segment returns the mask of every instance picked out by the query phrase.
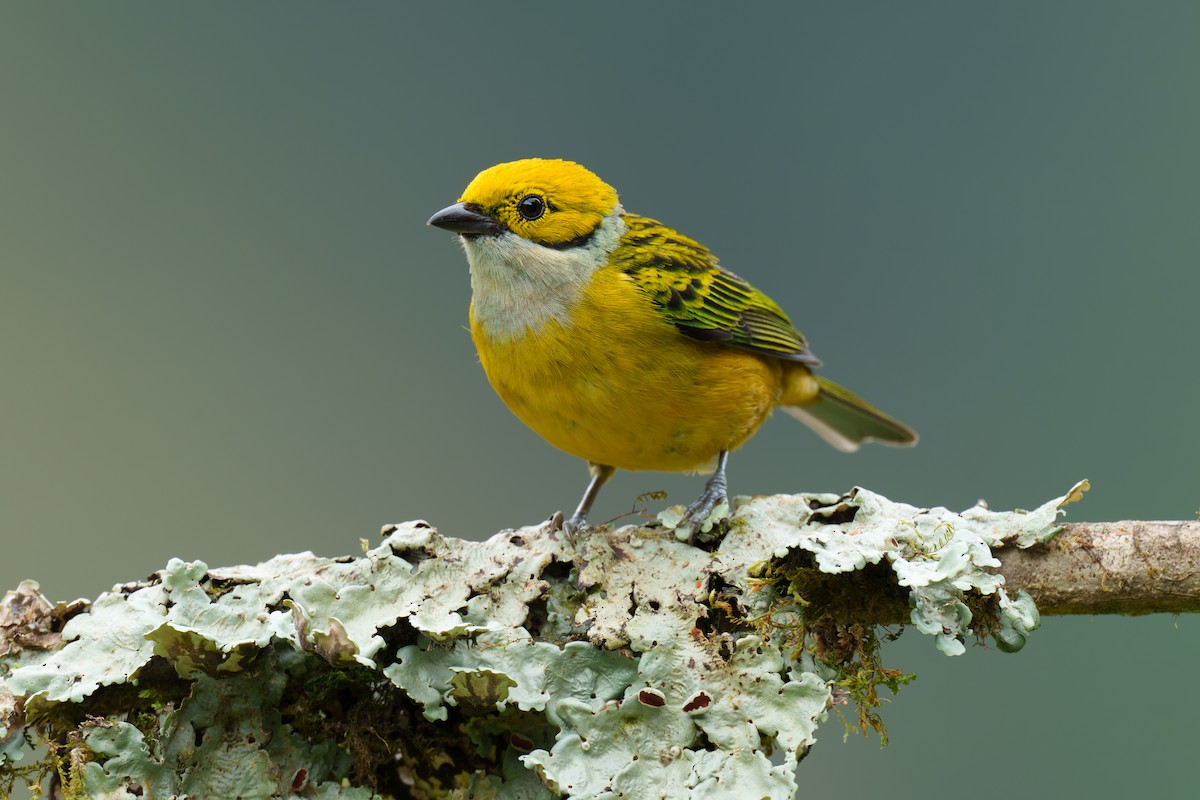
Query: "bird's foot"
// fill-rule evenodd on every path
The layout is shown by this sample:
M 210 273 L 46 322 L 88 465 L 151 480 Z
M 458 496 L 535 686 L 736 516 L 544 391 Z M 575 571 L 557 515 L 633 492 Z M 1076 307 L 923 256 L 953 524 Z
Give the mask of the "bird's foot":
M 562 523 L 561 527 L 565 534 L 570 545 L 575 547 L 579 535 L 587 525 L 586 518 L 584 515 L 576 513 Z M 561 519 L 561 513 L 557 516 Z
M 693 545 L 698 534 L 711 532 L 715 528 L 720 533 L 726 532 L 728 528 L 729 504 L 726 488 L 723 484 L 711 483 L 706 486 L 705 490 L 697 500 L 687 507 L 675 528 L 676 537 Z

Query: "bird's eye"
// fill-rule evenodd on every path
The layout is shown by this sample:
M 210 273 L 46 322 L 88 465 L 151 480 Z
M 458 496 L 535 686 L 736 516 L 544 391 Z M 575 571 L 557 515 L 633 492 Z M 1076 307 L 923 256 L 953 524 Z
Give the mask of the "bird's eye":
M 540 197 L 536 195 L 528 195 L 521 199 L 517 206 L 518 212 L 523 219 L 527 221 L 533 221 L 538 219 L 545 213 L 546 207 L 545 201 Z

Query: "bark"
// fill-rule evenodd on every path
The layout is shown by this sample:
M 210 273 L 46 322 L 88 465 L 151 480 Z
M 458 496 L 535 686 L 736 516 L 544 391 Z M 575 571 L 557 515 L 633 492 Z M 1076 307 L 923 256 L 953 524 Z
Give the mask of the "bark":
M 1003 565 L 994 571 L 1005 575 L 1005 588 L 1011 597 L 1022 588 L 1032 596 L 1041 615 L 1098 614 L 1140 615 L 1144 614 L 1200 612 L 1200 521 L 1122 521 L 1067 524 L 1050 542 L 1021 550 L 1013 544 L 992 551 Z M 823 609 L 839 622 L 890 625 L 908 624 L 912 610 L 907 590 L 897 585 L 893 572 L 881 567 L 826 577 L 826 581 L 843 589 L 833 593 Z
M 1200 521 L 1120 521 L 1093 523 L 1071 523 L 1049 543 L 1021 550 L 1011 546 L 997 552 L 1009 590 L 1024 589 L 1032 595 L 1042 615 L 1179 613 L 1200 611 Z

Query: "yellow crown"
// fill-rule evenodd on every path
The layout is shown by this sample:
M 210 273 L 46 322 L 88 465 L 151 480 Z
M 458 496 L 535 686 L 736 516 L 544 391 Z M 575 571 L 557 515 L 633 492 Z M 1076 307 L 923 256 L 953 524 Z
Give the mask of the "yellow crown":
M 615 208 L 618 200 L 616 191 L 592 172 L 579 164 L 567 160 L 533 158 L 499 164 L 479 173 L 465 189 L 458 201 L 478 206 L 481 212 L 500 222 L 516 234 L 539 243 L 554 246 L 577 240 L 592 233 Z M 531 195 L 539 197 L 546 203 L 546 211 L 538 220 L 528 220 L 521 216 L 517 207 L 521 200 Z

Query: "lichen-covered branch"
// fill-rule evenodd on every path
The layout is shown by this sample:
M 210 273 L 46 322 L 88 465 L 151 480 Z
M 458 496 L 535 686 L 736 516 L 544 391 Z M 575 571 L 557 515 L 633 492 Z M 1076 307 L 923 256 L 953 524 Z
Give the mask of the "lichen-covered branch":
M 1082 614 L 1128 614 L 1200 612 L 1200 521 L 1124 521 L 1108 523 L 1068 523 L 1052 541 L 1028 549 L 1006 548 L 996 552 L 1008 585 L 1028 590 L 1043 615 Z
M 591 529 L 573 545 L 555 522 L 501 533 L 479 544 L 444 537 L 423 521 L 386 527 L 382 543 L 351 559 L 289 554 L 255 566 L 218 569 L 176 559 L 149 581 L 121 586 L 89 603 L 51 604 L 27 581 L 0 604 L 0 795 L 16 780 L 54 780 L 65 797 L 496 798 L 727 797 L 733 785 L 741 796 L 789 798 L 797 791 L 796 769 L 830 711 L 882 732 L 878 695 L 912 678 L 883 666 L 876 621 L 904 621 L 953 656 L 973 637 L 992 637 L 1003 650 L 1018 650 L 1039 621 L 1034 596 L 1065 613 L 1085 610 L 1083 593 L 1051 594 L 1046 562 L 1077 587 L 1095 583 L 1115 596 L 1146 584 L 1128 570 L 1152 571 L 1194 601 L 1194 530 L 1180 532 L 1192 554 L 1169 570 L 1139 542 L 1132 556 L 1110 557 L 1097 531 L 1085 545 L 1077 528 L 1061 534 L 1060 507 L 1077 496 L 1078 488 L 1032 511 L 999 513 L 979 506 L 960 513 L 906 506 L 858 488 L 846 495 L 767 496 L 740 504 L 723 536 L 714 531 L 693 547 L 664 525 Z M 26 764 L 32 744 L 48 746 L 48 757 Z M 1131 612 L 1184 609 L 1140 602 Z
M 1006 588 L 1027 591 L 1041 615 L 1184 613 L 1200 612 L 1200 521 L 1123 521 L 1107 523 L 1066 523 L 1052 540 L 1025 548 L 1009 544 L 993 551 L 1000 564 L 995 571 L 1004 576 Z M 910 613 L 909 598 L 886 572 L 865 570 L 847 578 L 817 575 L 813 581 L 830 585 L 822 609 L 838 620 L 886 626 L 907 623 Z

